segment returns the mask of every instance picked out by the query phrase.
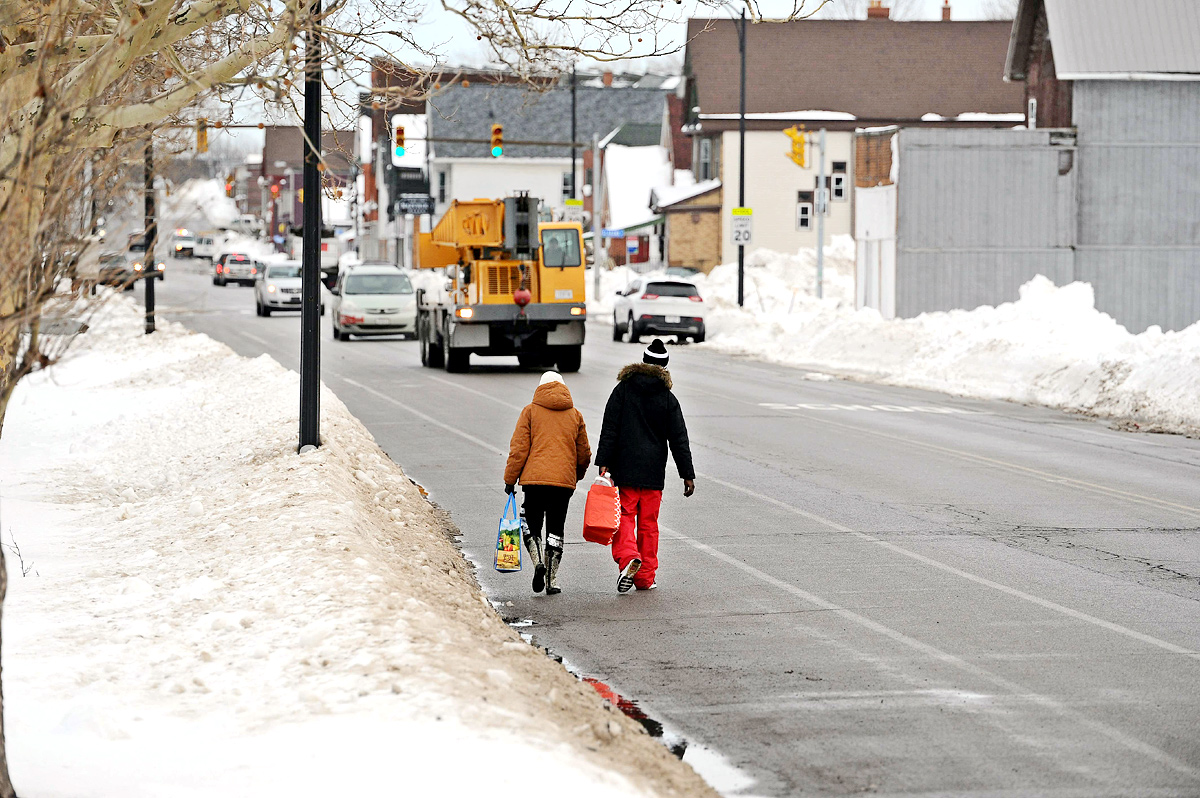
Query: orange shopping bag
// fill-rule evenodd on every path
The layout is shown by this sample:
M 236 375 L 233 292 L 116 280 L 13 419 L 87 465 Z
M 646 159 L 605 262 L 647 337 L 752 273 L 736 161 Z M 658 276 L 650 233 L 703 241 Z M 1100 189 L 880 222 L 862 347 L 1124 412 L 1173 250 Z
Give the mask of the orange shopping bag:
M 586 540 L 605 546 L 610 545 L 619 526 L 621 509 L 619 491 L 612 481 L 611 476 L 602 475 L 597 477 L 589 490 L 586 502 L 583 535 Z

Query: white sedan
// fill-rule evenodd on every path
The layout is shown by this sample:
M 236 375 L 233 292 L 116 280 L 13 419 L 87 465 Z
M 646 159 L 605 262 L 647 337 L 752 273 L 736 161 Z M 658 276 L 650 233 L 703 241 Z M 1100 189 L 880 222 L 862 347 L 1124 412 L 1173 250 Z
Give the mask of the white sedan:
M 617 293 L 614 303 L 613 328 L 613 340 L 620 341 L 624 333 L 628 333 L 630 342 L 638 342 L 642 335 L 675 335 L 679 341 L 688 338 L 695 342 L 703 342 L 705 338 L 705 305 L 695 285 L 687 281 L 668 277 L 655 279 L 637 278 Z
M 299 261 L 284 260 L 275 262 L 257 262 L 255 286 L 256 314 L 260 316 L 270 316 L 273 310 L 300 310 L 302 297 L 302 265 Z M 324 303 L 320 307 L 320 312 L 324 314 Z

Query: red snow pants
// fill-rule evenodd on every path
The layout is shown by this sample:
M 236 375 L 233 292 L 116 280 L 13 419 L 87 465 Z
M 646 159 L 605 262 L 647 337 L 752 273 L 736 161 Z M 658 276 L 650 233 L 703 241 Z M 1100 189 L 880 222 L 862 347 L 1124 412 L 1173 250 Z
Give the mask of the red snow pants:
M 663 491 L 656 490 L 620 487 L 621 514 L 619 526 L 612 543 L 612 555 L 619 568 L 623 570 L 632 559 L 641 558 L 642 564 L 634 579 L 635 587 L 644 589 L 653 584 L 658 564 L 659 525 L 658 521 Z

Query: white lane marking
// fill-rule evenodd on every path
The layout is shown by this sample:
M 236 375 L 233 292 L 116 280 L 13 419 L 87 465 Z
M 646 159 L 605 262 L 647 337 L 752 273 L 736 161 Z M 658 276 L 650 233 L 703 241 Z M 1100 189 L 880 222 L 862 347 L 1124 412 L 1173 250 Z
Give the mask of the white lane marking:
M 764 572 L 725 553 L 676 531 L 660 525 L 660 530 L 671 538 L 685 543 L 699 551 L 738 569 L 761 581 L 813 605 L 834 613 L 845 619 L 938 661 L 991 683 L 1007 692 L 1027 699 L 1047 709 L 1084 725 L 1133 751 L 1141 754 L 1194 779 L 1200 779 L 1200 771 L 1159 749 L 1102 722 L 1094 720 L 1049 697 L 1040 695 L 1018 684 L 929 644 L 907 635 Z
M 457 383 L 443 378 L 430 375 L 426 375 L 428 379 L 447 385 L 478 396 L 519 412 L 524 409 L 524 406 L 520 406 L 507 402 L 492 395 Z
M 862 404 L 814 403 L 798 403 L 794 404 L 771 402 L 760 402 L 757 406 L 777 410 L 805 410 L 818 411 L 881 412 L 906 413 L 958 414 L 967 415 L 992 415 L 986 411 L 982 411 L 946 406 L 916 405 L 898 405 L 880 404 L 866 405 Z
M 244 331 L 239 334 L 243 337 L 256 342 L 268 349 L 274 348 L 276 345 L 264 339 Z
M 436 426 L 475 444 L 488 451 L 507 458 L 508 452 L 492 445 L 456 427 L 436 419 L 388 395 L 347 377 L 340 377 L 343 381 L 392 404 Z
M 772 505 L 835 530 L 875 544 L 895 553 L 905 556 L 946 572 L 1075 619 L 1089 623 L 1176 654 L 1180 654 L 1195 659 L 1200 659 L 1200 652 L 1195 651 L 1023 591 L 968 572 L 889 542 L 842 525 L 829 519 L 800 509 L 781 501 L 746 488 L 705 474 L 697 474 L 697 476 Z
M 990 457 L 855 425 L 831 420 L 827 417 L 819 418 L 797 414 L 801 418 L 808 418 L 827 426 L 834 426 L 854 432 L 884 438 L 910 446 L 922 448 L 971 462 L 982 463 L 1049 483 L 1074 488 L 1081 491 L 1095 493 L 1111 498 L 1116 498 L 1137 504 L 1180 511 L 1194 517 L 1200 517 L 1200 508 L 1186 505 L 1065 476 Z M 801 408 L 801 405 L 785 406 L 785 409 Z M 817 405 L 808 405 L 802 409 L 815 409 Z M 967 414 L 983 414 L 973 411 L 963 411 Z M 875 404 L 876 409 L 884 406 Z

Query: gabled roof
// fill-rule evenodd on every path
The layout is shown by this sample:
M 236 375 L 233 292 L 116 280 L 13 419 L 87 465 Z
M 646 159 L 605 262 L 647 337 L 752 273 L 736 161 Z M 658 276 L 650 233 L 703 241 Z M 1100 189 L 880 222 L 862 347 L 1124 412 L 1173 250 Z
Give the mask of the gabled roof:
M 542 141 L 569 142 L 571 135 L 571 99 L 569 87 L 560 85 L 543 93 L 521 85 L 456 85 L 443 88 L 427 101 L 432 137 L 488 139 L 492 123 L 503 124 L 505 141 Z M 593 134 L 603 137 L 625 123 L 660 125 L 666 93 L 661 89 L 577 87 L 577 141 L 590 142 Z M 433 148 L 434 157 L 487 157 L 487 145 L 434 141 Z M 569 157 L 570 151 L 567 146 L 532 146 L 506 144 L 504 157 Z
M 828 122 L 829 128 L 893 122 L 917 122 L 928 113 L 952 118 L 971 113 L 1015 113 L 1024 111 L 1023 87 L 1003 81 L 1011 23 L 1005 21 L 901 22 L 886 20 L 804 20 L 786 23 L 764 23 L 747 25 L 747 113 L 775 115 L 758 119 L 756 126 L 787 124 L 783 116 L 810 108 L 855 118 Z M 707 115 L 737 115 L 739 108 L 739 56 L 737 24 L 734 20 L 689 19 L 685 71 L 692 83 L 692 104 L 697 107 L 702 126 L 725 129 L 735 122 L 717 117 L 705 122 Z
M 720 189 L 722 184 L 720 179 L 711 179 L 688 185 L 677 185 L 656 187 L 651 194 L 651 207 L 656 213 L 683 202 Z
M 661 117 L 660 120 L 652 123 L 627 123 L 622 125 L 601 140 L 600 146 L 606 146 L 610 143 L 626 146 L 652 146 L 661 144 Z
M 1052 45 L 1056 76 L 1062 80 L 1115 79 L 1171 79 L 1200 80 L 1200 2 L 1193 0 L 1021 0 L 1013 25 L 1006 65 L 1006 74 L 1010 80 L 1024 80 L 1035 28 L 1044 7 Z

